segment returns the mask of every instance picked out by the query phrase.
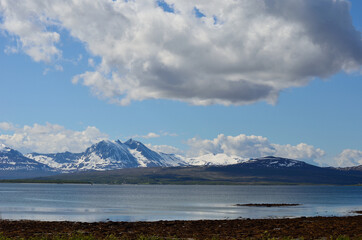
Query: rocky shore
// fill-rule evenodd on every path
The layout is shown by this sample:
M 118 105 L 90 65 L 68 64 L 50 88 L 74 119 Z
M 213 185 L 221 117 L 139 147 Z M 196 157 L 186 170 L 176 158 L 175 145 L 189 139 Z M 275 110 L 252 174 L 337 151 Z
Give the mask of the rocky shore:
M 93 223 L 75 222 L 57 222 L 29 221 L 25 220 L 17 221 L 0 220 L 0 232 L 4 237 L 19 238 L 45 237 L 50 238 L 58 236 L 70 236 L 76 234 L 89 235 L 101 240 L 111 235 L 120 239 L 136 239 L 142 236 L 155 236 L 163 238 L 173 237 L 180 239 L 257 239 L 266 239 L 276 237 L 278 238 L 287 237 L 309 239 L 334 239 L 339 236 L 347 236 L 351 239 L 362 239 L 362 216 L 349 216 L 345 217 L 305 217 L 290 219 L 248 219 L 226 220 L 172 221 L 140 222 L 97 222 Z

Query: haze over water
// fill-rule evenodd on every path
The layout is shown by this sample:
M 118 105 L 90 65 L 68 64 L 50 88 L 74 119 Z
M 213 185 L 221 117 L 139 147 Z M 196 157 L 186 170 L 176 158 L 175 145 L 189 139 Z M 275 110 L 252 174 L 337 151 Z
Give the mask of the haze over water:
M 219 219 L 296 217 L 305 216 L 334 216 L 353 215 L 352 211 L 362 210 L 362 188 L 355 186 L 242 186 L 162 185 L 94 185 L 42 184 L 0 184 L 0 217 L 4 219 L 23 219 L 57 221 L 63 220 L 92 222 L 97 221 L 141 221 L 174 220 Z M 263 207 L 243 207 L 234 205 L 245 203 L 297 203 L 301 206 L 271 208 Z

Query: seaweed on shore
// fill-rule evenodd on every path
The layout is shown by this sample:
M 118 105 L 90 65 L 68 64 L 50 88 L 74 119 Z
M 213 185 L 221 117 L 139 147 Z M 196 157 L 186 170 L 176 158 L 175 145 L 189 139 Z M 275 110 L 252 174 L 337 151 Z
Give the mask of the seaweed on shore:
M 187 239 L 200 240 L 252 240 L 261 239 L 266 240 L 277 239 L 281 240 L 302 239 L 328 239 L 332 240 L 340 239 L 362 240 L 362 216 L 333 217 L 304 217 L 288 219 L 245 219 L 223 220 L 166 221 L 144 222 L 113 222 L 109 221 L 103 222 L 55 222 L 20 220 L 16 221 L 4 220 L 0 220 L 0 240 L 80 240 L 96 240 L 100 239 L 111 240 L 183 240 Z

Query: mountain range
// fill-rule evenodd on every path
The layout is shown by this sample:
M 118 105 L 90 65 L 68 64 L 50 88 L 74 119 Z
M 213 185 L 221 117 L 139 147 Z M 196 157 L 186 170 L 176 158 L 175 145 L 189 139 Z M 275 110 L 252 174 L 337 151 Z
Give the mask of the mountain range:
M 226 185 L 245 184 L 314 184 L 353 185 L 362 185 L 362 171 L 320 167 L 308 164 L 304 162 L 285 158 L 268 156 L 241 162 L 237 164 L 225 165 L 184 166 L 182 167 L 154 167 L 150 168 L 144 167 L 138 168 L 120 169 L 104 171 L 87 171 L 64 174 L 53 176 L 21 180 L 27 182 L 54 183 L 88 183 L 111 184 L 222 184 Z
M 67 152 L 50 154 L 32 153 L 24 155 L 15 150 L 0 144 L 0 179 L 15 179 L 41 177 L 62 174 L 74 180 L 82 176 L 93 182 L 97 182 L 85 176 L 95 175 L 105 179 L 115 173 L 119 173 L 123 176 L 113 177 L 103 181 L 109 183 L 112 179 L 113 183 L 151 183 L 142 176 L 146 174 L 152 183 L 162 182 L 166 179 L 172 179 L 171 182 L 182 179 L 189 181 L 207 181 L 228 182 L 231 178 L 233 183 L 250 182 L 292 182 L 309 183 L 319 183 L 362 184 L 362 172 L 361 166 L 340 169 L 319 167 L 296 160 L 271 156 L 253 159 L 247 159 L 237 156 L 231 156 L 224 154 L 208 154 L 193 158 L 159 152 L 152 150 L 139 141 L 130 139 L 125 142 L 104 140 L 94 144 L 81 153 L 75 153 Z M 180 175 L 185 177 L 175 177 Z
M 128 168 L 149 167 L 167 167 L 178 166 L 201 165 L 219 165 L 234 164 L 245 160 L 236 156 L 229 156 L 225 154 L 210 154 L 194 158 L 187 158 L 179 155 L 162 153 L 152 150 L 139 141 L 130 139 L 125 142 L 104 140 L 94 144 L 81 153 L 74 153 L 68 152 L 44 154 L 35 152 L 23 155 L 20 152 L 1 144 L 0 151 L 0 179 L 17 178 L 25 178 L 35 176 L 41 176 L 92 170 L 97 171 L 101 171 Z

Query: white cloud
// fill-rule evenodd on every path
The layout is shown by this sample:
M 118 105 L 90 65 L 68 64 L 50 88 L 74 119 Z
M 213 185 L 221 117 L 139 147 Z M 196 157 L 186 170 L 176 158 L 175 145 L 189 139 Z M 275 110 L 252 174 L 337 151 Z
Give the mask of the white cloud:
M 172 133 L 163 131 L 162 130 L 160 134 L 163 136 L 177 137 L 179 135 L 176 133 Z
M 179 135 L 175 133 L 164 132 L 166 131 L 162 131 L 158 134 L 153 132 L 151 132 L 145 135 L 133 135 L 132 138 L 140 138 L 147 139 L 154 138 L 158 138 L 162 136 L 167 136 L 174 137 Z
M 341 167 L 347 167 L 359 165 L 362 165 L 362 151 L 358 150 L 348 149 L 344 149 L 340 154 L 335 157 L 335 160 L 338 166 Z
M 214 153 L 212 154 L 224 153 L 230 155 L 236 155 L 245 158 L 255 158 L 270 155 L 301 160 L 316 164 L 314 160 L 322 157 L 325 153 L 324 151 L 313 146 L 302 143 L 295 146 L 289 145 L 290 144 L 284 145 L 270 143 L 267 138 L 260 136 L 255 136 L 253 135 L 249 136 L 242 134 L 235 136 L 225 136 L 224 134 L 220 134 L 215 138 L 210 140 L 206 139 L 193 138 L 188 140 L 188 144 L 190 147 L 188 154 L 191 156 L 200 156 L 205 154 Z
M 133 138 L 141 138 L 145 139 L 156 138 L 160 137 L 160 135 L 153 132 L 151 132 L 145 135 L 135 135 L 131 137 Z
M 47 123 L 44 125 L 35 124 L 32 126 L 25 125 L 24 127 L 18 128 L 13 127 L 7 130 L 10 130 L 14 132 L 11 134 L 4 134 L 0 135 L 0 143 L 3 143 L 17 150 L 24 152 L 32 152 L 51 153 L 68 151 L 75 152 L 81 152 L 91 145 L 104 139 L 107 139 L 107 135 L 102 133 L 95 127 L 89 126 L 84 131 L 75 131 L 67 129 L 62 126 L 54 124 Z M 0 126 L 6 126 L 1 124 L 0 124 Z
M 12 123 L 6 122 L 0 122 L 0 130 L 9 131 L 10 131 L 15 129 L 15 127 Z
M 47 15 L 46 17 L 46 12 L 42 13 L 42 7 L 46 8 L 47 3 L 43 2 L 23 1 L 19 2 L 9 1 L 1 1 L 0 2 L 0 11 L 3 17 L 3 21 L 0 27 L 5 30 L 10 34 L 18 37 L 17 42 L 17 47 L 20 48 L 37 62 L 41 61 L 50 62 L 52 58 L 61 56 L 61 52 L 55 45 L 60 39 L 59 33 L 49 30 L 49 26 L 54 26 L 55 22 L 51 21 Z M 14 48 L 12 52 L 16 51 Z
M 272 144 L 271 144 L 275 149 L 275 155 L 279 156 L 288 157 L 286 158 L 305 160 L 313 161 L 317 160 L 325 155 L 325 151 L 319 148 L 315 148 L 314 146 L 305 144 L 306 143 L 300 143 L 294 146 L 289 144 L 286 145 Z
M 184 153 L 183 151 L 173 146 L 165 145 L 159 145 L 145 144 L 147 147 L 155 151 L 164 153 L 169 154 L 178 154 L 183 155 Z
M 146 0 L 124 1 L 98 0 L 68 0 L 60 1 L 42 0 L 24 0 L 18 3 L 11 0 L 0 0 L 0 11 L 3 21 L 0 27 L 9 34 L 17 37 L 18 47 L 35 60 L 48 62 L 62 55 L 57 44 L 60 40 L 60 34 L 66 30 L 75 38 L 81 41 L 92 55 L 101 59 L 101 63 L 92 71 L 83 73 L 75 77 L 73 82 L 79 82 L 91 88 L 93 93 L 114 103 L 127 104 L 134 100 L 153 99 L 174 99 L 201 105 L 212 104 L 246 104 L 258 101 L 276 102 L 280 91 L 286 88 L 305 85 L 314 77 L 327 77 L 342 71 L 360 70 L 362 61 L 362 47 L 361 34 L 353 27 L 349 10 L 350 4 L 344 0 L 299 0 L 291 1 L 277 0 L 273 1 L 261 0 L 220 1 L 216 0 L 182 1 L 166 0 L 173 7 L 176 13 L 164 12 L 155 1 Z M 195 7 L 205 15 L 202 19 L 195 16 Z
M 152 138 L 156 138 L 160 137 L 160 135 L 152 132 L 151 132 L 146 135 L 142 136 L 142 138 L 146 138 L 147 139 Z

